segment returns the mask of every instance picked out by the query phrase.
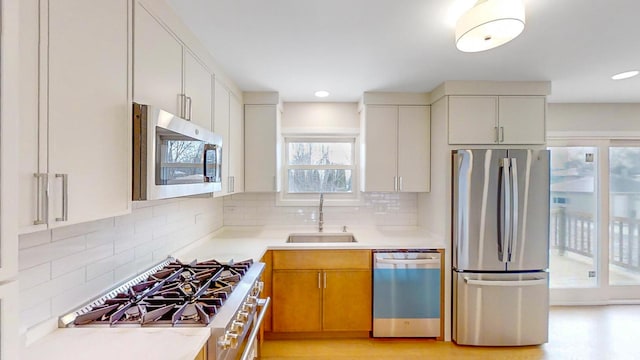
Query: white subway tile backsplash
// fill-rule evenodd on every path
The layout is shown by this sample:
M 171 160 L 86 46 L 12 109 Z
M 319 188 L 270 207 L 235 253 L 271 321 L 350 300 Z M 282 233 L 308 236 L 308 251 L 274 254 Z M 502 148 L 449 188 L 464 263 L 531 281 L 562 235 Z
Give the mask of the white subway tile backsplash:
M 21 291 L 29 289 L 40 284 L 43 284 L 51 279 L 51 264 L 47 262 L 37 266 L 27 269 L 20 271 L 19 276 L 19 287 Z
M 21 329 L 25 330 L 45 320 L 56 317 L 102 293 L 116 284 L 150 268 L 177 250 L 220 228 L 223 223 L 223 199 L 210 197 L 197 198 L 186 198 L 141 202 L 134 202 L 131 214 L 28 234 L 20 235 L 19 268 L 21 307 Z
M 28 309 L 35 306 L 47 298 L 52 298 L 60 294 L 82 285 L 85 283 L 85 269 L 79 269 L 49 281 L 20 292 L 21 306 L 22 310 Z
M 51 263 L 51 276 L 54 278 L 79 268 L 83 268 L 95 262 L 109 257 L 114 254 L 113 245 L 112 243 L 92 248 L 82 252 L 73 254 L 53 261 Z
M 37 324 L 53 317 L 51 309 L 51 298 L 46 298 L 39 303 L 37 303 L 27 309 L 21 310 L 20 315 L 20 331 L 23 332 L 27 330 L 31 325 Z
M 362 193 L 361 206 L 336 207 L 328 206 L 324 207 L 324 219 L 326 225 L 391 225 L 413 226 L 417 225 L 417 193 Z M 318 206 L 302 206 L 298 207 L 284 206 L 276 206 L 276 194 L 270 193 L 246 193 L 224 198 L 224 226 L 281 225 L 308 225 L 317 224 L 319 214 Z
M 102 291 L 108 289 L 114 285 L 114 278 L 112 273 L 107 273 L 97 278 L 90 282 L 86 282 L 82 284 L 52 297 L 51 304 L 52 313 L 56 316 L 55 314 L 62 315 L 81 305 L 87 300 L 93 298 Z
M 20 250 L 28 248 L 45 244 L 51 242 L 51 232 L 45 231 L 42 231 L 33 233 L 20 235 L 19 242 L 19 248 Z
M 69 255 L 81 252 L 86 249 L 86 237 L 82 235 L 75 237 L 25 249 L 19 251 L 19 270 L 25 269 Z
M 114 227 L 114 218 L 108 218 L 95 221 L 71 225 L 63 227 L 56 228 L 51 231 L 52 235 L 52 241 L 56 241 L 73 237 L 75 237 L 102 230 L 111 229 Z

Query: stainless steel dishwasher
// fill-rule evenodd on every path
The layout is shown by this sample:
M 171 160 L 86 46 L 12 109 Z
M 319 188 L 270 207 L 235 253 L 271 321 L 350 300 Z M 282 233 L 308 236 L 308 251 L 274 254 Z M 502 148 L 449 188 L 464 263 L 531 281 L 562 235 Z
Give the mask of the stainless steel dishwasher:
M 373 337 L 437 337 L 441 336 L 440 320 L 441 316 L 441 260 L 440 253 L 432 250 L 375 250 L 373 254 Z

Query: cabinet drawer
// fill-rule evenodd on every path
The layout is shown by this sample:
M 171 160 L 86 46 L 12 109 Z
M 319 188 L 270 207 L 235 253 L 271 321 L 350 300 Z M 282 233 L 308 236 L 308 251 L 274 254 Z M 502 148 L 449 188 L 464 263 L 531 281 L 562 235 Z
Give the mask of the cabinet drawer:
M 369 250 L 281 250 L 273 252 L 273 269 L 371 269 L 371 258 Z

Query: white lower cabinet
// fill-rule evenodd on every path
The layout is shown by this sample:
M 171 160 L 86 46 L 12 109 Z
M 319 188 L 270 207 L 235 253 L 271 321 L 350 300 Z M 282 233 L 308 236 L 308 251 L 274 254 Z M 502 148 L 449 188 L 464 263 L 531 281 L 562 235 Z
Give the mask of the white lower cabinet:
M 131 205 L 130 185 L 131 139 L 130 24 L 131 1 L 65 0 L 45 2 L 26 0 L 21 3 L 21 54 L 25 65 L 21 69 L 21 106 L 24 110 L 21 117 L 19 226 L 21 233 L 104 218 L 129 212 Z M 78 51 L 77 44 L 83 44 L 83 51 Z

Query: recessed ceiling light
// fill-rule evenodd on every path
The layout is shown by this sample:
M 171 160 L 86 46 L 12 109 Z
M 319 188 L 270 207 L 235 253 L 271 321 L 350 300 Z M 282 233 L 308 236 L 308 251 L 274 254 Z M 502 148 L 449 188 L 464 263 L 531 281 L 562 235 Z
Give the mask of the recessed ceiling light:
M 639 74 L 640 72 L 637 70 L 632 70 L 634 71 L 629 71 L 620 73 L 612 76 L 611 78 L 614 80 L 618 80 L 627 79 L 635 76 Z
M 329 96 L 329 92 L 328 91 L 320 90 L 315 92 L 315 96 L 321 98 L 327 97 Z

